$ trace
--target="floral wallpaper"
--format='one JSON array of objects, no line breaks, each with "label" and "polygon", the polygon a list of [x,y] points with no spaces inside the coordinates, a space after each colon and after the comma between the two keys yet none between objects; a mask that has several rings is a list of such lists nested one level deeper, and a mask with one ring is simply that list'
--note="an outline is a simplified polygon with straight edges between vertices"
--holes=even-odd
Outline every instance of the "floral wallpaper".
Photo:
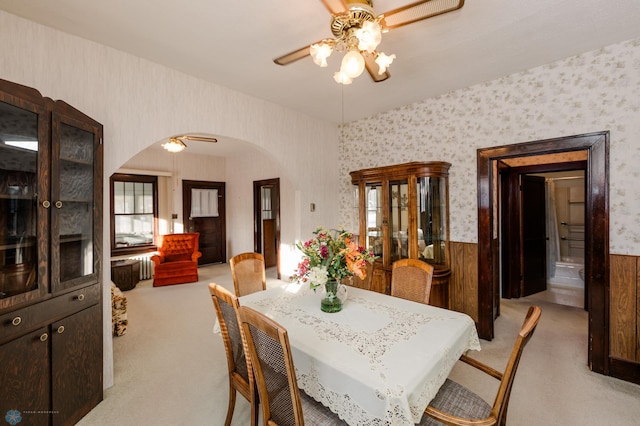
[{"label": "floral wallpaper", "polygon": [[636,164],[640,156],[640,38],[606,47],[543,66],[429,99],[344,125],[340,129],[340,201],[342,222],[347,229],[357,230],[357,217],[349,172],[357,169],[415,161],[446,161],[452,163],[450,171],[450,225],[451,241],[477,243],[477,208],[476,149],[602,131],[610,131],[610,250],[612,254],[640,254],[640,185],[636,185],[640,172]]}]

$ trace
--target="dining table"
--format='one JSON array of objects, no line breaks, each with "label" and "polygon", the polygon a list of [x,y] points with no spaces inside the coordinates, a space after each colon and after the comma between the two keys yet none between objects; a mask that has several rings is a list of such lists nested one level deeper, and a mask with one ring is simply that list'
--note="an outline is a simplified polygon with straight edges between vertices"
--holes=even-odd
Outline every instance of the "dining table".
[{"label": "dining table", "polygon": [[320,308],[321,292],[313,291],[303,284],[291,283],[239,297],[240,305],[252,307],[274,320],[287,329],[298,385],[304,392],[330,409],[349,425],[412,425],[419,423],[428,404],[435,396],[461,355],[470,350],[481,350],[475,322],[466,314],[349,286],[342,310],[334,313],[323,312]]}]

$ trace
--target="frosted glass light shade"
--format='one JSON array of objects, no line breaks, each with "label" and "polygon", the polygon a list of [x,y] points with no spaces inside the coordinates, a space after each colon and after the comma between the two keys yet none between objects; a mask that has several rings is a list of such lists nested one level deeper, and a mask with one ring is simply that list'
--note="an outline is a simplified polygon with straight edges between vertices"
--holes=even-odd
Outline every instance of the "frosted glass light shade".
[{"label": "frosted glass light shade", "polygon": [[344,73],[340,71],[341,72],[336,72],[334,75],[334,80],[338,83],[345,84],[345,85],[353,83],[352,82],[352,78],[351,78]]},{"label": "frosted glass light shade", "polygon": [[170,152],[174,153],[179,152],[185,149],[186,148],[186,144],[180,140],[176,138],[172,138],[166,143],[161,145],[164,149]]},{"label": "frosted glass light shade", "polygon": [[310,54],[315,64],[321,67],[327,67],[327,59],[331,54],[333,50],[329,44],[325,43],[317,43],[319,44],[314,44],[310,46]]},{"label": "frosted glass light shade", "polygon": [[345,74],[352,79],[357,77],[361,75],[365,67],[365,63],[364,59],[358,51],[352,50],[347,52],[342,60],[340,72]]},{"label": "frosted glass light shade", "polygon": [[365,21],[362,26],[362,28],[358,29],[355,34],[359,41],[358,48],[359,50],[364,51],[371,53],[375,50],[381,41],[382,38],[381,27],[377,22]]},{"label": "frosted glass light shade", "polygon": [[395,54],[388,56],[382,52],[381,53],[380,52],[374,61],[378,64],[379,68],[378,74],[381,75],[385,73],[389,65],[392,63],[396,56]]}]

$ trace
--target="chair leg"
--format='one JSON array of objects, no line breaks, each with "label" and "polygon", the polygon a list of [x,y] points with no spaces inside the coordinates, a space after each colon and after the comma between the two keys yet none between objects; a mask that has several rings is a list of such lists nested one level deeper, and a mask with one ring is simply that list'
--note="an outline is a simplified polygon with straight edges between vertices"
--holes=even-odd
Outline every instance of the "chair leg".
[{"label": "chair leg", "polygon": [[236,397],[236,390],[230,383],[230,388],[229,401],[228,410],[225,422],[225,426],[230,426],[233,416],[235,407]]},{"label": "chair leg", "polygon": [[258,424],[259,419],[258,400],[254,396],[254,400],[251,404],[251,426],[257,426]]}]

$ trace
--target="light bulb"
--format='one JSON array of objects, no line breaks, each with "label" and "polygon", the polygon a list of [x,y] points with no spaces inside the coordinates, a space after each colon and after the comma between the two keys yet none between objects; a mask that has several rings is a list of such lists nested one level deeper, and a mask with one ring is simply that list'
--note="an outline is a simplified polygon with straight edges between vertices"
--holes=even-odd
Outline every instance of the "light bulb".
[{"label": "light bulb", "polygon": [[345,74],[352,79],[357,77],[361,75],[365,67],[365,63],[364,59],[360,53],[355,50],[351,50],[345,55],[342,61],[340,71]]}]

